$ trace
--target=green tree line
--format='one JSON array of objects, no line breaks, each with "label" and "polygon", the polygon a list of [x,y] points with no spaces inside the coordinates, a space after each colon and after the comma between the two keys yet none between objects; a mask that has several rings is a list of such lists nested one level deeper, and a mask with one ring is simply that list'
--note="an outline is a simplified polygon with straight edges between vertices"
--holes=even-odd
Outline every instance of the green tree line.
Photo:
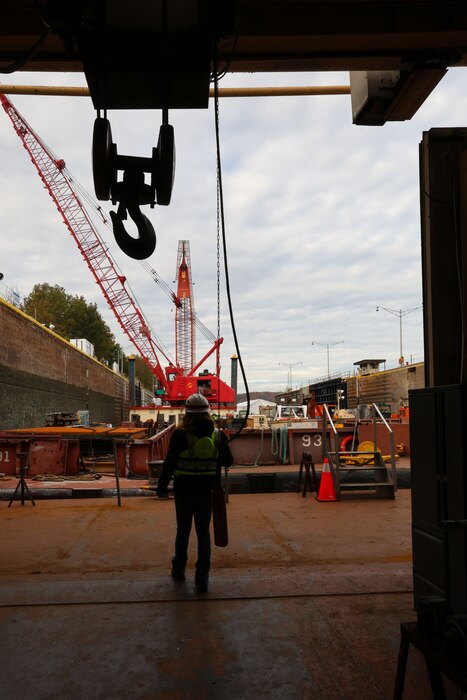
[{"label": "green tree line", "polygon": [[[95,303],[88,303],[83,296],[68,294],[62,286],[45,283],[39,283],[34,286],[31,292],[22,302],[21,309],[41,323],[48,327],[53,327],[53,331],[67,340],[74,338],[83,338],[89,341],[94,347],[96,358],[111,366],[123,356],[123,370],[126,374],[128,370],[128,362],[109,327],[105,322],[99,312]],[[136,356],[136,372],[138,379],[146,389],[153,390],[153,374],[142,358]]]}]

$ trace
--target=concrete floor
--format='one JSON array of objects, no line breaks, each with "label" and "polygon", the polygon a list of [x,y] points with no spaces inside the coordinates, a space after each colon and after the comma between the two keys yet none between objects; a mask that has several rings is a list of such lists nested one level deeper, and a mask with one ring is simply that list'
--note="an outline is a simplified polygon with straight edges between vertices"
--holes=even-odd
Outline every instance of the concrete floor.
[{"label": "concrete floor", "polygon": [[[192,540],[186,583],[174,583],[169,575],[174,533],[174,501],[161,501],[151,497],[123,499],[121,508],[114,499],[38,500],[37,505],[0,502],[1,544],[0,604],[2,677],[0,697],[11,700],[106,698],[121,699],[201,700],[205,698],[232,700],[335,698],[366,700],[392,697],[399,642],[399,623],[414,619],[411,590],[410,490],[399,490],[396,500],[356,500],[324,503],[295,493],[231,495],[228,507],[230,543],[226,549],[214,548],[209,594],[198,595],[193,587],[194,536]],[[404,698],[422,700],[431,697],[423,659],[415,649],[410,651]],[[447,698],[462,697],[446,682]]]}]

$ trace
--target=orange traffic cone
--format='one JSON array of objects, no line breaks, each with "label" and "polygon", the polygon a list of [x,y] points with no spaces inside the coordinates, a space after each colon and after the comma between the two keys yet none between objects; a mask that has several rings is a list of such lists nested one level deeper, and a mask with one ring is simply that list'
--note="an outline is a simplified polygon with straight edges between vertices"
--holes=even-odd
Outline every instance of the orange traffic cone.
[{"label": "orange traffic cone", "polygon": [[318,501],[337,501],[335,493],[332,475],[330,471],[329,463],[327,457],[324,460],[320,483],[319,492],[317,498]]}]

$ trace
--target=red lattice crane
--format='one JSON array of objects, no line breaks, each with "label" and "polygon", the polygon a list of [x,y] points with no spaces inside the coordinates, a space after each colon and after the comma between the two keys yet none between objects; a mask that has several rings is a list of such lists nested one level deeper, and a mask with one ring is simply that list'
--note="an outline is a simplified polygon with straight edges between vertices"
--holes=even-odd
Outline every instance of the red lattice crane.
[{"label": "red lattice crane", "polygon": [[[0,93],[0,100],[4,109],[38,173],[55,204],[114,315],[122,329],[156,377],[160,393],[172,406],[181,406],[190,394],[198,391],[206,395],[210,403],[232,408],[235,404],[235,392],[216,375],[204,372],[197,377],[195,373],[202,363],[215,351],[217,355],[216,367],[219,367],[218,351],[223,338],[215,339],[212,347],[199,363],[195,364],[194,354],[195,350],[194,325],[199,323],[194,314],[188,241],[181,241],[183,252],[178,266],[179,282],[178,297],[172,295],[177,307],[176,334],[177,357],[175,365],[152,337],[149,325],[125,285],[126,281],[109,254],[108,249],[86,211],[76,192],[72,178],[67,172],[64,160],[56,158],[4,94]],[[162,367],[158,358],[158,353],[164,357],[168,366]],[[188,278],[188,287],[184,287]]]},{"label": "red lattice crane", "polygon": [[178,367],[182,368],[185,374],[195,365],[195,343],[194,304],[191,270],[191,263],[189,241],[185,240],[180,240],[178,244],[177,263],[176,273],[177,275],[177,298],[179,303],[176,305],[175,328],[176,350],[176,363]]}]

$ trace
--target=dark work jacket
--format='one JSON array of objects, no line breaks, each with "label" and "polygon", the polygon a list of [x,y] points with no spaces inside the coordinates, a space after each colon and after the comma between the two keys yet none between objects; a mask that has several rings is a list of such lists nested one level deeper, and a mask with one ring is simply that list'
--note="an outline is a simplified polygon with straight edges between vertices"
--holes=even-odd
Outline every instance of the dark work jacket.
[{"label": "dark work jacket", "polygon": [[[175,491],[181,492],[200,493],[208,492],[212,489],[216,476],[199,474],[195,475],[174,475],[180,453],[188,449],[189,445],[185,430],[181,428],[177,428],[172,434],[167,454],[163,464],[161,474],[158,481],[157,494],[161,496],[167,495],[167,490],[170,480],[174,477],[173,487]],[[227,443],[228,437],[220,430],[220,442],[219,446],[221,461],[221,466],[230,467],[233,463],[233,457],[229,446]]]}]

